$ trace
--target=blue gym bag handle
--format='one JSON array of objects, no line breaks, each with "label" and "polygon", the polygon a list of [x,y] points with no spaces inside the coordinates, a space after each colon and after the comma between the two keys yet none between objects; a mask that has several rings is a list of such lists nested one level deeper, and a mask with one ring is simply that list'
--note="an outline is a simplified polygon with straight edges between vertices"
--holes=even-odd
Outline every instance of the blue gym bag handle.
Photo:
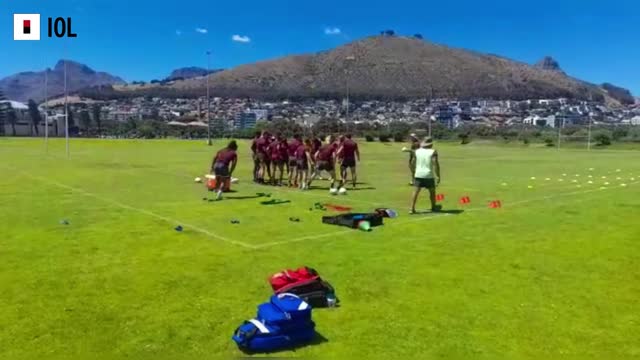
[{"label": "blue gym bag handle", "polygon": [[[303,310],[307,308],[309,305],[297,295],[292,293],[283,293],[275,295],[278,299],[281,299],[286,297],[290,297],[301,300],[301,304],[305,304],[304,308],[299,308],[299,310]],[[290,319],[291,317],[290,313],[281,308],[277,303],[272,301],[271,303],[279,310],[283,313],[284,313],[287,318]]]}]

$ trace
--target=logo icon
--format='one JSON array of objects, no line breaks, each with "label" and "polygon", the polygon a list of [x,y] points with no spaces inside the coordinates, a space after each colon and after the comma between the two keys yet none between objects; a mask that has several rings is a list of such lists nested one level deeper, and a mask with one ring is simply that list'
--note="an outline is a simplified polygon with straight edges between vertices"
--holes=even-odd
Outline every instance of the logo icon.
[{"label": "logo icon", "polygon": [[40,14],[14,14],[14,40],[40,40]]}]

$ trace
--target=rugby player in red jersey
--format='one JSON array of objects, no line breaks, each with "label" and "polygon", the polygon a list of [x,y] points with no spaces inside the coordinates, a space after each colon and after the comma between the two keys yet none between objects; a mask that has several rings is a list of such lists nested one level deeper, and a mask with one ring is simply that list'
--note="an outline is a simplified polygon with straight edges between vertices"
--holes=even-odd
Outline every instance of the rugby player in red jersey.
[{"label": "rugby player in red jersey", "polygon": [[304,190],[308,189],[309,170],[314,163],[311,153],[312,147],[312,143],[310,139],[306,139],[304,143],[300,143],[295,151],[294,156],[296,163],[296,177],[295,181],[299,184],[300,189]]},{"label": "rugby player in red jersey", "polygon": [[274,185],[282,185],[282,181],[284,176],[284,166],[287,161],[288,153],[288,148],[286,142],[279,133],[276,138],[273,138],[273,140],[269,146],[269,151],[271,158],[272,167],[271,178],[271,183]]},{"label": "rugby player in red jersey", "polygon": [[345,138],[337,152],[337,157],[341,159],[341,163],[340,167],[341,171],[341,176],[342,186],[346,185],[347,175],[347,169],[350,169],[353,186],[355,189],[357,184],[357,180],[356,163],[360,161],[360,155],[358,145],[352,138],[352,134],[347,134]]},{"label": "rugby player in red jersey", "polygon": [[320,147],[320,149],[316,152],[315,157],[315,167],[314,172],[308,182],[308,188],[314,179],[319,176],[322,171],[327,171],[330,175],[330,189],[333,189],[335,183],[336,177],[335,171],[336,151],[336,146],[334,141],[334,137],[330,135],[326,139],[326,144]]},{"label": "rugby player in red jersey", "polygon": [[228,146],[218,151],[212,162],[210,173],[215,175],[217,190],[217,194],[216,199],[218,200],[222,199],[223,188],[226,182],[231,176],[237,164],[237,145],[235,140],[229,143]]},{"label": "rugby player in red jersey", "polygon": [[269,135],[267,131],[263,131],[260,137],[256,141],[256,155],[259,163],[258,178],[259,183],[265,183],[265,174],[269,179],[271,178],[270,163],[270,155],[268,151],[270,142],[269,141]]},{"label": "rugby player in red jersey", "polygon": [[295,186],[296,187],[298,186],[297,175],[297,165],[296,152],[299,146],[303,145],[301,137],[299,134],[294,134],[293,138],[288,144],[288,155],[289,159],[288,164],[288,185],[291,187]]},{"label": "rugby player in red jersey", "polygon": [[252,141],[251,146],[253,165],[254,163],[253,172],[253,181],[255,182],[259,182],[260,161],[258,157],[257,148],[257,140],[260,138],[261,134],[260,132],[256,132]]}]

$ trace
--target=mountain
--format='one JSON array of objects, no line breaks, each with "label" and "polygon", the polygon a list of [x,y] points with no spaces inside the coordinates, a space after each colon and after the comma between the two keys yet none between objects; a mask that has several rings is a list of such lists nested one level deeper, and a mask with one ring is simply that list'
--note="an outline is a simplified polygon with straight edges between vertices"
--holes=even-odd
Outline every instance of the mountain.
[{"label": "mountain", "polygon": [[613,98],[622,104],[631,105],[635,103],[635,99],[629,90],[613,85],[609,83],[602,83],[601,88],[605,90],[609,96]]},{"label": "mountain", "polygon": [[169,81],[189,79],[204,76],[208,74],[206,73],[212,74],[223,70],[221,69],[215,69],[207,71],[207,69],[198,67],[184,67],[172,71],[170,75],[164,81]]},{"label": "mountain", "polygon": [[545,56],[545,57],[535,64],[534,67],[539,69],[546,70],[554,71],[563,72],[558,62],[553,57],[549,56]]},{"label": "mountain", "polygon": [[[311,54],[290,56],[273,60],[244,65],[209,76],[212,93],[221,96],[268,98],[345,97],[348,83],[350,97],[359,98],[381,98],[394,99],[430,97],[516,99],[565,97],[599,101],[605,101],[609,94],[597,86],[572,78],[561,72],[556,60],[548,59],[537,67],[505,58],[431,43],[420,39],[387,35],[370,37],[327,51]],[[146,90],[158,94],[174,95],[179,94],[200,95],[204,93],[206,78],[193,78]]]},{"label": "mountain", "polygon": [[[45,72],[47,76],[47,92],[49,97],[53,97],[58,96],[64,93],[64,74],[65,60],[59,60],[53,69],[36,72],[23,72],[0,79],[0,89],[2,89],[8,99],[25,102],[31,99],[38,101],[44,100],[44,92]],[[68,88],[69,93],[77,91],[84,88],[101,85],[125,84],[122,79],[104,72],[97,72],[85,65],[72,61],[66,60]]]}]

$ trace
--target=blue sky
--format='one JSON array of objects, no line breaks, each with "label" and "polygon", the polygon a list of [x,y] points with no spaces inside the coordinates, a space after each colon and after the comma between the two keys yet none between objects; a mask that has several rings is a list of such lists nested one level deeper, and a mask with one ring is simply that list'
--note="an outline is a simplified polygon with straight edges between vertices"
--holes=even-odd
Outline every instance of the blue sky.
[{"label": "blue sky", "polygon": [[[521,61],[532,63],[546,55],[554,56],[569,75],[597,83],[607,81],[630,89],[635,95],[640,96],[640,1],[634,0],[539,0],[532,2],[493,0],[482,1],[466,0],[449,1],[411,0],[378,1],[374,0],[273,1],[263,0],[228,1],[200,0],[166,1],[134,0],[3,0],[0,20],[0,78],[20,71],[37,70],[53,66],[59,58],[69,58],[87,64],[97,70],[106,71],[130,81],[165,77],[175,68],[186,66],[206,66],[206,49],[212,50],[211,68],[226,68],[245,63],[287,55],[324,50],[387,29],[393,29],[400,34],[420,33],[430,41],[504,56]],[[13,41],[13,13],[40,13],[42,17],[42,41]],[[69,17],[73,18],[73,29],[79,36],[74,39],[46,38],[46,17]]]}]

